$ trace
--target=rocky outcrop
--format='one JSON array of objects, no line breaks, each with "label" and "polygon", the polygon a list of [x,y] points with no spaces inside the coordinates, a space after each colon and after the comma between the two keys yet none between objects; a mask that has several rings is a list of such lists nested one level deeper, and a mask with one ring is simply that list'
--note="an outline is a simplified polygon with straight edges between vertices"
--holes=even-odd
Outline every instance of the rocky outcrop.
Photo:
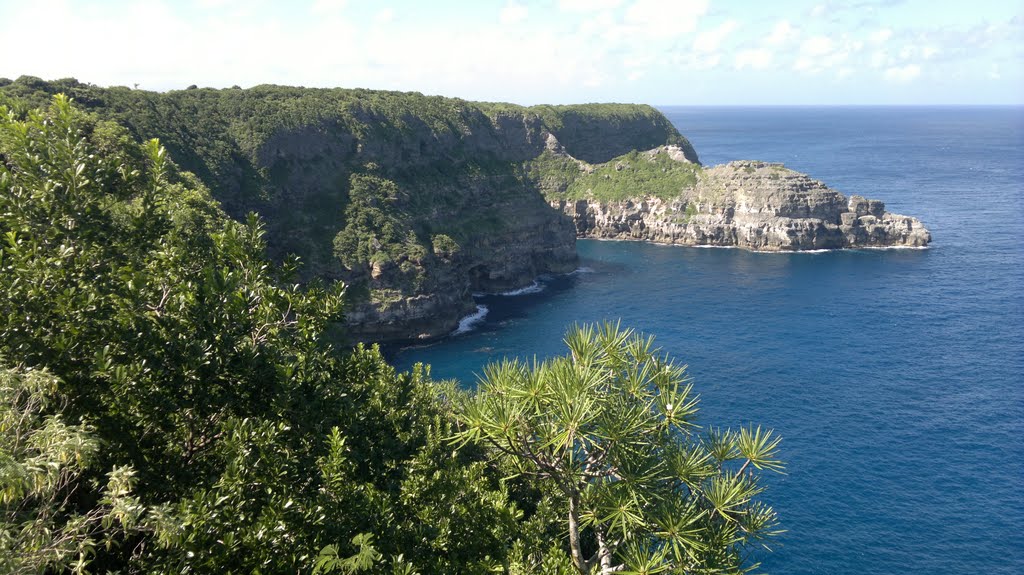
[{"label": "rocky outcrop", "polygon": [[195,89],[157,93],[120,87],[104,88],[68,79],[51,82],[24,76],[11,83],[0,82],[0,92],[39,107],[60,91],[104,118],[124,124],[137,139],[159,138],[177,164],[202,180],[231,216],[242,219],[251,211],[259,213],[267,227],[268,254],[277,260],[293,253],[302,258],[301,279],[341,280],[348,284],[347,331],[357,339],[374,341],[439,337],[453,330],[461,317],[475,309],[471,293],[505,291],[529,285],[539,274],[568,272],[576,267],[575,237],[631,239],[690,245],[714,245],[773,251],[879,246],[924,246],[931,238],[918,219],[888,213],[881,202],[843,195],[810,178],[775,164],[742,161],[703,170],[692,146],[661,113],[649,106],[609,104],[525,107],[384,91],[257,86],[249,89]]},{"label": "rocky outcrop", "polygon": [[819,181],[778,164],[750,161],[738,161],[702,170],[696,184],[671,199],[645,197],[640,189],[636,198],[613,202],[584,199],[574,201],[556,200],[551,204],[573,219],[579,237],[644,240],[653,242],[697,246],[729,246],[761,251],[784,251],[878,247],[924,247],[932,240],[928,231],[916,218],[886,212],[883,202],[857,196],[847,197]]}]

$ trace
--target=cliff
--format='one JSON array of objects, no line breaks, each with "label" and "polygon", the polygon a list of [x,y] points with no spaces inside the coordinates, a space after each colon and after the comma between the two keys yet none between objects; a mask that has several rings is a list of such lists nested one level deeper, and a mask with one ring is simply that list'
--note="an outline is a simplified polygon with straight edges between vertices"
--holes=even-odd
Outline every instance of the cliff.
[{"label": "cliff", "polygon": [[302,279],[344,280],[348,285],[347,331],[362,340],[439,337],[455,328],[460,317],[474,309],[471,293],[509,290],[530,284],[538,274],[568,272],[577,266],[573,220],[548,205],[526,166],[548,151],[549,140],[556,140],[581,161],[599,163],[632,151],[671,143],[685,150],[690,160],[698,161],[692,147],[661,113],[648,106],[608,104],[526,107],[384,91],[259,86],[248,89],[191,89],[159,93],[119,87],[103,88],[69,79],[50,82],[24,76],[13,82],[0,82],[0,97],[36,106],[46,104],[52,95],[63,91],[87,109],[124,125],[138,139],[159,138],[177,164],[197,175],[232,217],[240,219],[253,210],[266,221],[269,253],[277,260],[294,253],[302,259]]},{"label": "cliff", "polygon": [[341,280],[347,283],[346,331],[357,339],[372,341],[437,337],[450,332],[475,307],[471,293],[509,290],[529,285],[539,274],[568,272],[576,267],[575,237],[621,238],[681,244],[734,246],[759,250],[791,250],[927,244],[931,237],[918,220],[885,212],[883,203],[843,195],[806,176],[774,164],[740,162],[704,169],[691,145],[660,112],[648,106],[620,104],[526,107],[384,91],[259,86],[248,89],[191,89],[159,93],[119,87],[103,88],[69,79],[50,82],[24,76],[13,82],[0,81],[0,104],[39,106],[61,91],[101,117],[119,121],[138,139],[160,138],[177,164],[198,176],[231,216],[240,219],[256,211],[267,224],[268,251],[278,260],[292,253],[302,258],[301,279]]},{"label": "cliff", "polygon": [[[641,192],[629,198],[614,199],[582,198],[570,199],[551,196],[551,204],[573,219],[579,237],[642,240],[663,243],[697,246],[729,246],[761,251],[785,251],[876,247],[924,247],[930,242],[930,234],[916,218],[890,213],[881,201],[855,196],[849,198],[818,181],[780,165],[753,161],[738,161],[706,169],[696,169],[694,180],[672,194],[657,196]],[[647,157],[635,161],[654,161]]]}]

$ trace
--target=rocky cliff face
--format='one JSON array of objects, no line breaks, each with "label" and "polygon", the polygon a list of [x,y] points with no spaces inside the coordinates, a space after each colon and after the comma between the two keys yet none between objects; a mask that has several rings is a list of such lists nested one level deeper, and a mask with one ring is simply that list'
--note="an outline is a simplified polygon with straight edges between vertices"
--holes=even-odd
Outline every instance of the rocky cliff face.
[{"label": "rocky cliff face", "polygon": [[[271,174],[273,204],[259,210],[279,226],[277,250],[302,253],[314,275],[341,279],[353,287],[345,320],[350,333],[359,340],[376,341],[435,338],[455,330],[460,319],[476,309],[471,293],[506,291],[529,285],[540,274],[571,272],[577,266],[573,220],[547,205],[535,182],[520,175],[523,166],[554,145],[598,163],[638,148],[672,142],[688,161],[698,159],[691,146],[659,112],[647,106],[582,106],[523,108],[508,105],[492,110],[466,102],[428,97],[433,107],[425,113],[399,113],[368,100],[351,103],[346,118],[327,118],[313,124],[277,129],[255,151],[255,159]],[[346,232],[345,225],[356,216],[324,218],[315,205],[342,207],[351,200],[351,188],[324,186],[325,182],[343,181],[356,173],[372,173],[397,185],[399,197],[386,209],[397,216],[394,225],[411,233],[428,250],[393,250],[388,258],[369,258],[342,266],[321,240],[312,246],[313,239]],[[431,246],[430,238],[441,232],[459,244],[455,253],[439,253]],[[409,108],[422,97],[405,96]],[[294,204],[304,209],[289,213]]]},{"label": "rocky cliff face", "polygon": [[52,95],[62,91],[97,114],[124,124],[138,139],[159,138],[176,162],[199,177],[234,218],[255,210],[266,222],[268,249],[273,258],[300,255],[302,279],[322,278],[348,282],[350,298],[345,320],[349,332],[364,341],[437,337],[455,328],[460,317],[474,309],[471,292],[508,290],[529,285],[538,274],[568,272],[576,266],[574,222],[546,202],[537,182],[523,174],[524,166],[545,152],[552,137],[584,161],[601,162],[634,150],[674,143],[696,162],[694,150],[664,116],[651,107],[636,105],[522,106],[471,102],[412,93],[271,86],[227,90],[195,89],[158,93],[117,87],[103,88],[68,79],[51,82],[25,76],[0,88],[1,93],[44,106]]},{"label": "rocky cliff face", "polygon": [[0,87],[0,94],[39,107],[60,91],[100,116],[120,122],[139,139],[159,138],[179,165],[199,177],[232,216],[239,218],[254,210],[266,221],[269,253],[276,259],[295,253],[303,261],[303,279],[344,280],[348,285],[347,329],[355,338],[373,341],[438,337],[456,328],[459,318],[473,311],[472,292],[504,291],[526,286],[539,274],[569,272],[576,266],[575,237],[621,238],[690,245],[715,245],[774,251],[875,246],[924,246],[931,238],[917,219],[888,213],[881,202],[843,195],[806,176],[773,164],[738,162],[703,170],[692,146],[660,112],[648,106],[605,104],[524,107],[383,91],[258,86],[250,89],[195,89],[158,93],[118,87],[103,88],[68,79],[51,82],[25,76]]},{"label": "rocky cliff face", "polygon": [[364,341],[427,339],[446,335],[456,328],[460,319],[476,310],[471,293],[506,291],[530,285],[538,275],[566,273],[576,269],[575,230],[572,220],[547,205],[537,192],[525,186],[516,191],[507,190],[500,198],[488,193],[486,180],[462,181],[461,193],[474,187],[478,203],[460,206],[445,214],[435,213],[430,217],[441,229],[451,229],[456,221],[463,231],[452,250],[434,248],[431,252],[419,258],[402,255],[389,261],[371,263],[348,270],[346,278],[358,297],[352,298],[345,320],[350,333]]},{"label": "rocky cliff face", "polygon": [[616,201],[581,199],[573,201],[554,199],[551,204],[573,219],[579,237],[644,240],[661,243],[687,245],[730,246],[761,251],[784,251],[873,247],[924,247],[930,242],[930,234],[916,218],[886,212],[883,202],[857,196],[847,197],[816,180],[778,164],[750,161],[738,161],[700,171],[696,184],[680,191],[675,198],[644,197],[641,189],[635,198]]}]

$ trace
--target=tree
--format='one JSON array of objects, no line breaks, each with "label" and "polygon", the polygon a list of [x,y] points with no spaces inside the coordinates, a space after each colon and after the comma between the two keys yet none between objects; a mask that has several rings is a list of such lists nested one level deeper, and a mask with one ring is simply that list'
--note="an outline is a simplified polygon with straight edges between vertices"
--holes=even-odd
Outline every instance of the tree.
[{"label": "tree", "polygon": [[525,475],[549,485],[564,513],[570,558],[578,573],[741,573],[754,545],[775,534],[776,512],[756,498],[762,491],[757,470],[781,471],[783,464],[774,457],[781,440],[770,431],[749,427],[734,431],[709,429],[702,432],[695,423],[698,401],[686,372],[652,345],[654,341],[612,324],[572,328],[565,338],[570,354],[537,364],[507,361],[487,366],[477,394],[465,402],[460,416],[463,427],[456,437],[463,442],[482,440]]},{"label": "tree", "polygon": [[[506,542],[518,539],[520,513],[478,448],[454,452],[445,439],[454,432],[451,405],[421,369],[399,375],[375,348],[336,349],[324,334],[325,327],[339,315],[342,285],[294,284],[294,265],[279,266],[267,261],[262,224],[253,214],[244,223],[230,220],[193,176],[178,169],[157,141],[138,145],[123,128],[77,109],[68,98],[58,96],[46,110],[0,106],[0,356],[24,373],[50,373],[53,377],[29,396],[0,387],[0,513],[0,573],[10,561],[60,572],[70,556],[88,571],[147,573],[309,573],[321,549],[332,544],[342,558],[356,555],[367,540],[389,564],[407,564],[423,572],[485,573],[506,561]],[[60,430],[71,442],[58,453],[25,451],[25,437],[45,438],[34,429]],[[134,503],[132,520],[144,530],[122,530],[115,500]],[[52,471],[54,482],[36,473],[36,462]],[[29,427],[7,427],[6,414]],[[59,459],[76,445],[72,459]]]},{"label": "tree", "polygon": [[126,467],[115,467],[107,475],[107,483],[99,493],[98,505],[85,511],[77,511],[69,500],[82,483],[83,471],[93,464],[100,445],[87,424],[70,425],[58,414],[49,413],[64,399],[56,391],[58,380],[47,372],[0,368],[0,477],[0,572],[15,574],[69,571],[75,573],[83,572],[96,548],[113,542],[116,536],[136,528],[145,510],[130,493],[135,480],[133,471]]}]

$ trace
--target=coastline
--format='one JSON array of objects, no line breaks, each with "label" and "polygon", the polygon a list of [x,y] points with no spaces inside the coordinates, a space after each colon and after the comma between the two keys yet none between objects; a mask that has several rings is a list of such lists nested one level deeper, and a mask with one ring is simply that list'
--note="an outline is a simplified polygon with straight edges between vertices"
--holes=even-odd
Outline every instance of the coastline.
[{"label": "coastline", "polygon": [[[803,250],[758,250],[736,245],[692,244],[673,242],[665,242],[653,240],[636,238],[615,238],[584,236],[579,236],[576,240],[584,240],[604,242],[621,242],[640,243],[683,248],[741,250],[749,253],[768,254],[817,254],[835,252],[850,252],[863,250],[880,251],[910,250],[921,251],[931,249],[932,245],[918,246],[897,245],[887,246],[856,246],[837,248],[811,249]],[[503,294],[483,294],[487,295],[505,295]]]}]

